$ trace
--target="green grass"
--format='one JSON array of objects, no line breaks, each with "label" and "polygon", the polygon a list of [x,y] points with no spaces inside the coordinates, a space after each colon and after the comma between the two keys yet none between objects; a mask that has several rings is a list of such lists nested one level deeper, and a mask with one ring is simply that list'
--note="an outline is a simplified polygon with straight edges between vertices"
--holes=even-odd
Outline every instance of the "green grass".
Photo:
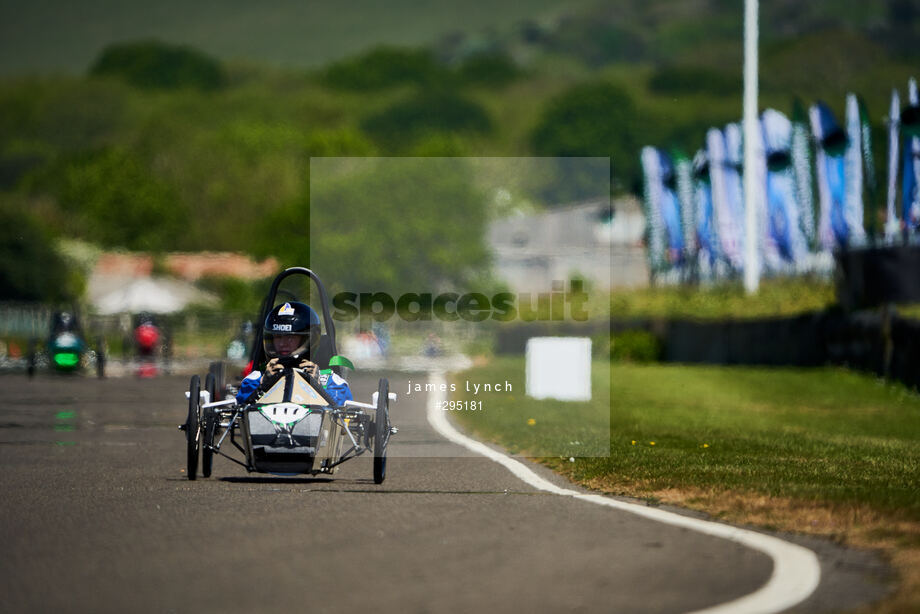
[{"label": "green grass", "polygon": [[[608,491],[634,495],[672,489],[731,491],[813,502],[864,504],[881,511],[898,511],[920,521],[920,397],[899,385],[887,384],[874,378],[837,368],[789,369],[614,364],[609,370],[609,457],[589,457],[576,451],[573,441],[595,443],[600,413],[608,409],[604,397],[585,404],[538,403],[524,397],[522,387],[500,398],[491,398],[482,412],[457,412],[464,426],[515,451],[557,450],[545,461],[580,482],[600,485]],[[472,382],[523,379],[522,359],[501,359],[458,376],[458,380]],[[606,379],[595,374],[595,396]],[[536,418],[533,426],[526,426],[525,414]],[[569,463],[567,452],[578,458]]]},{"label": "green grass", "polygon": [[[608,406],[609,375],[605,367],[597,366],[592,373],[592,386],[595,396],[593,402],[585,403],[530,399],[525,394],[525,378],[523,362],[519,360],[495,359],[486,367],[477,369],[455,376],[454,381],[458,391],[449,398],[482,402],[482,410],[456,412],[465,425],[481,436],[505,446],[514,453],[523,453],[529,456],[587,456],[608,454],[609,444],[610,414]],[[504,384],[510,383],[511,392],[494,392],[466,393],[467,385]]]},{"label": "green grass", "polygon": [[612,291],[610,299],[610,313],[613,318],[646,317],[669,317],[706,319],[733,318],[737,319],[788,316],[827,309],[837,303],[833,283],[829,280],[817,278],[802,277],[785,279],[762,279],[758,293],[752,296],[746,294],[740,282],[722,284],[709,287],[674,286]]},{"label": "green grass", "polygon": [[903,317],[907,318],[916,319],[920,319],[920,304],[906,304],[902,305],[897,305],[897,314]]}]

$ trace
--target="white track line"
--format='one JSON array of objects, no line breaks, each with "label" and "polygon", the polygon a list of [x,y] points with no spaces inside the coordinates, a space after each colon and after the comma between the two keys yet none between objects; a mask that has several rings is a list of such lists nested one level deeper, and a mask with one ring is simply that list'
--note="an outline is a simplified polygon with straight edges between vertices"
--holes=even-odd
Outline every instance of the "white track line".
[{"label": "white track line", "polygon": [[820,565],[814,551],[771,536],[719,523],[701,520],[641,505],[629,503],[600,495],[585,494],[556,486],[538,475],[522,463],[458,432],[448,421],[443,410],[439,409],[446,396],[441,385],[445,383],[444,373],[434,372],[429,375],[434,391],[427,405],[427,418],[432,427],[446,439],[501,464],[517,477],[535,488],[556,494],[610,507],[674,526],[685,528],[716,537],[728,539],[766,554],[773,560],[773,571],[767,583],[754,592],[732,601],[698,611],[694,614],[773,614],[792,607],[806,599],[818,586],[820,579]]}]

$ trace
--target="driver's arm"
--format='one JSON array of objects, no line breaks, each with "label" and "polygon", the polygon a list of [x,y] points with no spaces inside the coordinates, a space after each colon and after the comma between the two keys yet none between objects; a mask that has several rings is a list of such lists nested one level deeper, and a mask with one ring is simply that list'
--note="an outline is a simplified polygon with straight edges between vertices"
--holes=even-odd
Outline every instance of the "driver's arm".
[{"label": "driver's arm", "polygon": [[318,379],[319,375],[319,369],[317,364],[303,357],[297,365],[297,368],[301,369],[308,373],[313,379]]},{"label": "driver's arm", "polygon": [[272,358],[266,365],[265,372],[261,379],[260,388],[264,391],[269,389],[276,382],[283,372],[284,368],[279,359],[277,358]]},{"label": "driver's arm", "polygon": [[283,366],[278,358],[271,358],[266,365],[265,374],[266,377],[275,378],[280,375],[283,370]]},{"label": "driver's arm", "polygon": [[258,391],[262,374],[258,371],[252,371],[247,377],[242,380],[239,390],[235,397],[238,404],[244,404]]},{"label": "driver's arm", "polygon": [[[284,370],[284,366],[279,358],[273,358],[267,363],[264,375],[262,379],[261,386],[262,390],[268,390],[280,377]],[[306,358],[302,358],[293,367],[304,370],[308,373],[315,379],[319,377],[319,370],[317,365]]]}]

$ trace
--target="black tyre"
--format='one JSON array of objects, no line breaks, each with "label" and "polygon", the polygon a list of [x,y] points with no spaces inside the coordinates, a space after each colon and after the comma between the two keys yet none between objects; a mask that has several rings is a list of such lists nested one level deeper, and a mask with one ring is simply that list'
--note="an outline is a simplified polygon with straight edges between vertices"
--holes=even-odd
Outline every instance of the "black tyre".
[{"label": "black tyre", "polygon": [[205,389],[209,394],[210,401],[213,402],[218,399],[215,398],[216,390],[216,378],[213,372],[209,372],[206,377],[205,382]]},{"label": "black tyre", "polygon": [[103,338],[97,338],[96,363],[96,373],[98,378],[103,378],[105,375],[105,346]]},{"label": "black tyre", "polygon": [[197,470],[201,435],[200,420],[200,379],[198,375],[194,375],[191,379],[189,389],[189,402],[188,415],[185,429],[187,440],[187,476],[189,480],[195,480],[197,476]]},{"label": "black tyre", "polygon": [[214,380],[214,390],[211,390],[211,401],[214,402],[223,400],[226,385],[224,371],[224,362],[211,362],[209,366],[209,375],[213,376]]},{"label": "black tyre", "polygon": [[388,414],[389,388],[387,379],[381,379],[379,382],[374,434],[374,454],[373,475],[375,484],[380,484],[386,479],[386,454],[390,431],[390,424]]},{"label": "black tyre", "polygon": [[202,476],[206,478],[211,477],[213,462],[213,451],[211,447],[214,443],[219,419],[218,413],[212,408],[204,411],[204,425],[202,435]]},{"label": "black tyre", "polygon": [[215,374],[216,376],[216,385],[218,393],[218,400],[225,400],[227,391],[226,365],[222,360],[216,364],[218,364],[218,368]]},{"label": "black tyre", "polygon": [[30,339],[28,348],[27,361],[27,374],[30,379],[35,375],[37,358],[36,356],[37,346],[35,339]]},{"label": "black tyre", "polygon": [[[209,448],[213,444],[216,425],[216,416],[213,409],[207,409],[202,412],[203,416],[201,452],[202,464],[202,476],[206,478],[211,476],[213,461],[213,451]],[[217,400],[216,378],[213,372],[206,375],[205,387],[212,402]]]},{"label": "black tyre", "polygon": [[163,331],[163,337],[161,349],[161,353],[163,362],[163,371],[168,374],[170,372],[173,348],[171,339],[167,331]]}]

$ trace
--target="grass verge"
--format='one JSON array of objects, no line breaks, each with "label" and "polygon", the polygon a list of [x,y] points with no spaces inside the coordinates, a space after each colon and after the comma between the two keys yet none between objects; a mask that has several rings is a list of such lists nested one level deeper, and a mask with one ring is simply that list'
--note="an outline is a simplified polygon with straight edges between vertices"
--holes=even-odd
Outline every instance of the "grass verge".
[{"label": "grass verge", "polygon": [[[901,386],[837,368],[779,369],[697,366],[613,364],[605,376],[594,373],[595,400],[588,403],[535,402],[524,395],[524,360],[502,358],[457,376],[458,398],[475,399],[465,382],[509,381],[520,384],[510,392],[491,393],[481,411],[455,412],[463,425],[480,437],[503,445],[513,451],[534,453],[540,461],[578,483],[609,494],[630,496],[704,511],[721,520],[827,537],[848,546],[881,549],[900,575],[900,584],[894,596],[865,610],[886,613],[920,610],[920,397]],[[592,456],[577,450],[596,450],[597,430],[609,432],[609,456]],[[610,402],[596,394],[609,384]]]},{"label": "grass verge", "polygon": [[834,287],[830,280],[814,277],[763,279],[757,296],[752,296],[745,292],[740,282],[728,282],[706,287],[680,286],[670,286],[612,291],[610,298],[610,312],[612,316],[622,318],[669,317],[703,319],[719,319],[726,318],[745,319],[767,317],[793,316],[808,312],[825,310],[836,303]]}]

